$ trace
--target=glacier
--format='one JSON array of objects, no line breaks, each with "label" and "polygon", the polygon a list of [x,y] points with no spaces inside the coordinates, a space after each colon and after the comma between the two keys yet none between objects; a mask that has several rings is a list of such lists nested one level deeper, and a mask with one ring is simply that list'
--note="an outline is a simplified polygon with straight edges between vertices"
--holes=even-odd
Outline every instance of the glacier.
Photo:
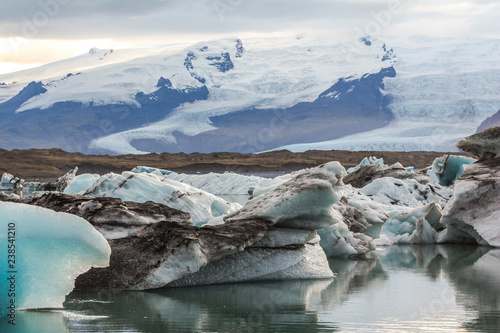
[{"label": "glacier", "polygon": [[0,266],[4,268],[0,274],[0,289],[3,295],[0,299],[1,316],[13,314],[8,307],[14,304],[16,310],[25,309],[50,308],[62,308],[65,297],[73,288],[75,278],[93,267],[104,267],[108,266],[111,253],[110,247],[104,237],[82,218],[66,213],[59,213],[46,209],[23,204],[8,202],[0,202],[0,244],[3,249],[11,249],[11,254],[15,257],[0,256]]},{"label": "glacier", "polygon": [[[296,151],[315,149],[446,151],[456,150],[453,143],[475,132],[480,123],[497,112],[500,105],[500,96],[496,88],[499,84],[497,50],[500,42],[495,39],[409,37],[405,39],[368,37],[355,41],[359,47],[349,60],[343,50],[351,44],[330,38],[285,36],[278,38],[235,38],[134,50],[93,50],[87,54],[18,73],[0,75],[0,108],[5,114],[1,125],[12,130],[0,135],[1,140],[14,148],[17,124],[25,124],[23,143],[30,141],[32,147],[58,147],[73,151],[121,154],[166,151],[242,151],[253,152],[284,148]],[[92,115],[74,130],[72,135],[64,136],[65,127],[83,114]],[[41,136],[47,116],[55,120],[50,124],[59,130]],[[356,115],[352,128],[337,126],[339,122],[351,121],[345,114]],[[240,123],[246,123],[251,130],[246,130]],[[294,121],[305,116],[304,121]],[[333,126],[337,131],[327,130]]]},{"label": "glacier", "polygon": [[436,38],[421,36],[413,36],[404,41],[385,39],[398,57],[394,67],[398,76],[384,80],[386,93],[393,97],[389,107],[395,117],[394,121],[382,128],[337,139],[318,142],[287,145],[280,146],[275,150],[286,149],[299,152],[309,150],[398,151],[457,151],[453,144],[466,136],[475,133],[481,122],[498,111],[500,103],[498,91],[493,88],[500,84],[499,65],[494,59],[500,41],[492,39],[485,40]]}]

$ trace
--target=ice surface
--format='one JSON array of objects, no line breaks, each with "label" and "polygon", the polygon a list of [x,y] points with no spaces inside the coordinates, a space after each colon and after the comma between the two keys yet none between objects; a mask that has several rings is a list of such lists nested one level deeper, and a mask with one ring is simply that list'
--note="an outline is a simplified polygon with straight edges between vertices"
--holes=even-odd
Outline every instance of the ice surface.
[{"label": "ice surface", "polygon": [[151,201],[164,204],[170,207],[192,214],[192,222],[196,225],[202,225],[210,221],[216,220],[222,223],[222,217],[241,208],[239,204],[232,204],[212,194],[195,188],[189,185],[165,178],[155,174],[145,173],[123,172],[121,175],[112,173],[101,176],[84,194],[95,197],[112,197],[119,198],[125,201],[144,202]]},{"label": "ice surface", "polygon": [[97,174],[83,174],[78,176],[77,176],[72,180],[68,186],[64,191],[64,193],[71,194],[82,194],[94,184],[96,180],[98,180],[100,176]]},{"label": "ice surface", "polygon": [[360,169],[362,167],[368,165],[380,165],[379,170],[385,169],[389,166],[385,164],[383,158],[378,159],[374,156],[369,156],[364,158],[363,159],[357,166],[347,169],[347,174],[349,174]]},{"label": "ice surface", "polygon": [[434,202],[426,205],[422,207],[403,211],[393,211],[388,213],[389,218],[382,227],[381,234],[382,240],[377,243],[379,245],[386,242],[388,238],[392,244],[435,244],[437,241],[437,233],[445,228],[440,222],[441,216],[441,208],[439,204]]},{"label": "ice surface", "polygon": [[394,65],[397,75],[384,81],[387,94],[393,98],[390,108],[397,118],[386,127],[333,140],[313,143],[282,146],[275,150],[288,149],[292,151],[322,150],[391,151],[456,151],[454,143],[475,132],[481,122],[496,112],[500,103],[500,92],[494,88],[500,86],[500,63],[494,59],[498,54],[499,40],[481,40],[442,38],[437,39],[417,36],[402,40],[384,39],[393,48],[398,60]]},{"label": "ice surface", "polygon": [[190,185],[194,187],[213,194],[216,195],[249,195],[249,191],[265,178],[251,175],[249,176],[242,175],[230,172],[220,173],[196,174],[188,174],[178,173],[170,171],[141,166],[140,166],[131,171],[143,173],[151,173],[158,174],[166,178]]},{"label": "ice surface", "polygon": [[375,248],[370,246],[371,238],[367,236],[364,237],[359,234],[353,234],[348,228],[346,224],[340,221],[340,222],[325,228],[318,230],[318,235],[322,238],[320,243],[328,257],[345,257],[353,255],[365,254],[371,251]]},{"label": "ice surface", "polygon": [[6,194],[11,194],[16,192],[20,192],[23,186],[24,182],[24,180],[20,179],[19,178],[7,173],[3,173],[0,182],[0,191],[4,192]]},{"label": "ice surface", "polygon": [[[5,255],[0,257],[0,265],[3,269],[0,273],[0,288],[3,294],[0,300],[1,314],[5,315],[11,299],[15,299],[16,309],[49,308],[61,308],[66,296],[73,288],[75,278],[92,267],[104,267],[108,265],[111,251],[106,239],[86,221],[79,217],[64,213],[57,213],[47,209],[21,204],[5,202],[0,202],[0,247],[5,250]],[[15,260],[14,267],[8,270],[7,253],[8,245],[15,245]],[[12,288],[13,281],[7,279],[15,274],[15,297],[7,297],[7,290]],[[15,241],[9,241],[8,229],[15,224]],[[8,273],[12,270],[17,273]]]},{"label": "ice surface", "polygon": [[436,175],[439,181],[439,185],[448,186],[454,184],[457,179],[461,176],[464,170],[463,164],[470,164],[475,163],[476,159],[464,156],[447,155],[435,159],[432,165],[432,170]]},{"label": "ice surface", "polygon": [[256,217],[266,218],[274,222],[278,226],[314,230],[331,225],[338,221],[332,214],[331,205],[342,198],[344,190],[344,186],[341,180],[346,170],[337,162],[330,162],[325,165],[309,169],[297,175],[266,193],[252,199],[239,211],[226,217],[224,221]]},{"label": "ice surface", "polygon": [[277,249],[267,248],[263,249],[255,248],[251,248],[245,251],[213,262],[204,267],[196,273],[169,284],[169,286],[185,286],[224,283],[248,281],[282,280],[291,279],[332,278],[333,274],[329,268],[327,260],[322,248],[318,244],[314,245],[307,244],[296,249],[275,248]]},{"label": "ice surface", "polygon": [[500,127],[494,127],[466,138],[458,143],[458,147],[479,157],[479,161],[473,164],[464,165],[465,170],[460,179],[456,182],[454,194],[444,209],[442,222],[447,225],[447,232],[440,236],[440,242],[476,242],[482,245],[500,247],[500,234],[498,226],[500,219],[500,190],[500,159],[498,155],[500,148]]},{"label": "ice surface", "polygon": [[[359,190],[359,193],[368,197],[377,203],[382,204],[386,211],[395,210],[400,210],[409,207],[415,208],[431,202],[437,201],[444,207],[445,204],[453,194],[453,189],[434,184],[423,185],[413,179],[408,179],[402,180],[389,177],[376,179],[372,182]],[[357,192],[352,192],[353,197],[357,196]]]}]

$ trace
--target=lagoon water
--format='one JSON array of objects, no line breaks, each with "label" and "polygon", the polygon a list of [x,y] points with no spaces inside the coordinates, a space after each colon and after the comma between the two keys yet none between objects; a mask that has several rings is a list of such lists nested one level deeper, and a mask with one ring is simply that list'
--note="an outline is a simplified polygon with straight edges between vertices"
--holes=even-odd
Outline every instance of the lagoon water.
[{"label": "lagoon water", "polygon": [[158,290],[143,292],[78,291],[68,296],[65,308],[43,311],[18,311],[15,330],[2,318],[0,332],[239,332],[500,332],[500,251],[484,247],[456,246],[396,246],[378,249],[366,260],[330,260],[331,269],[338,275],[335,279],[322,280],[259,282]]}]

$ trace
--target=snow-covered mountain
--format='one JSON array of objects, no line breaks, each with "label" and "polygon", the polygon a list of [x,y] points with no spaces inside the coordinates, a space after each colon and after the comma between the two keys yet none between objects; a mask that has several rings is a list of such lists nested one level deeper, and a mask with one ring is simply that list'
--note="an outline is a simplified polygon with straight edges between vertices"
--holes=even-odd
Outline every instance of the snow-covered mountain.
[{"label": "snow-covered mountain", "polygon": [[220,151],[253,152],[285,148],[298,151],[312,149],[389,150],[455,150],[452,144],[467,135],[473,134],[480,123],[500,109],[500,40],[464,40],[414,37],[403,40],[391,38],[379,39],[368,37],[356,41],[340,43],[332,40],[302,37],[281,38],[227,39],[188,45],[172,45],[147,49],[121,50],[91,50],[88,54],[25,71],[0,76],[0,148],[46,148],[57,147],[70,151],[101,153],[137,153],[163,151],[205,152]]}]

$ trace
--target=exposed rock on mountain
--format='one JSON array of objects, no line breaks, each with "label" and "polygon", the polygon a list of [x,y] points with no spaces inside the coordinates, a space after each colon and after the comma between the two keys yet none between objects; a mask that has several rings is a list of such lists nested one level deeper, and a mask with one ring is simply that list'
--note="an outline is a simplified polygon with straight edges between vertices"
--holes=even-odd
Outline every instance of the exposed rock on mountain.
[{"label": "exposed rock on mountain", "polygon": [[479,133],[487,129],[488,128],[495,127],[499,127],[500,125],[500,109],[498,112],[484,120],[479,126],[476,133]]}]

